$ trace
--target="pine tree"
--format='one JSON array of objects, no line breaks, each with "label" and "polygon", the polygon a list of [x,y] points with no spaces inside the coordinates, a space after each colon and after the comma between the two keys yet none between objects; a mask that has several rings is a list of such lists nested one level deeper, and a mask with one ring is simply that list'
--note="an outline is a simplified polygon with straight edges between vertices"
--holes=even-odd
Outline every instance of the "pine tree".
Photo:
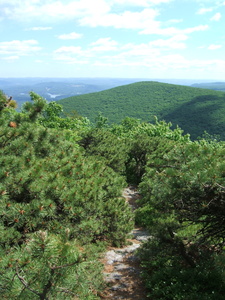
[{"label": "pine tree", "polygon": [[[121,191],[125,184],[124,178],[117,174],[100,159],[86,155],[83,149],[72,139],[68,139],[68,131],[43,127],[39,122],[43,110],[47,105],[42,98],[34,96],[34,103],[24,105],[24,113],[10,113],[1,111],[0,162],[0,194],[1,216],[0,231],[1,235],[0,250],[2,255],[0,283],[1,295],[6,298],[15,299],[46,299],[50,298],[61,299],[71,299],[75,297],[82,299],[95,299],[97,291],[101,286],[100,264],[97,259],[97,253],[102,249],[101,242],[117,245],[124,244],[127,234],[132,228],[132,214],[130,208],[121,196]],[[13,122],[16,126],[9,126],[9,122]]]},{"label": "pine tree", "polygon": [[149,296],[162,299],[222,299],[225,290],[224,271],[224,190],[225,185],[224,178],[224,143],[210,142],[202,140],[198,142],[177,143],[169,151],[148,161],[145,175],[140,185],[141,191],[144,196],[140,203],[141,207],[137,210],[137,220],[143,225],[147,226],[153,238],[146,244],[142,252],[142,263],[145,269],[145,275],[150,291]]}]

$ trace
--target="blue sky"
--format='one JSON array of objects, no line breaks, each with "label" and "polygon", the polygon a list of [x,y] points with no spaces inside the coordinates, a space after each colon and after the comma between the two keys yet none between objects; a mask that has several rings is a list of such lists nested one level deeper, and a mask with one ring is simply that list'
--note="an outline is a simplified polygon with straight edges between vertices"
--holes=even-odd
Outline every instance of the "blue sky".
[{"label": "blue sky", "polygon": [[225,0],[215,0],[0,0],[0,77],[109,77],[142,78],[200,79],[225,80]]}]

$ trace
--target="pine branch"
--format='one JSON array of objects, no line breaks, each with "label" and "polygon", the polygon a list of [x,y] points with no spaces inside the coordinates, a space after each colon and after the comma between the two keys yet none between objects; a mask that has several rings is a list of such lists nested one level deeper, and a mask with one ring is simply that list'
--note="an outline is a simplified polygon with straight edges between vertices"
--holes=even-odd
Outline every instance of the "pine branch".
[{"label": "pine branch", "polygon": [[21,276],[20,276],[18,268],[18,266],[16,266],[16,274],[18,278],[25,288],[27,289],[36,295],[40,297],[41,297],[41,294],[29,287],[29,286],[25,279]]},{"label": "pine branch", "polygon": [[216,182],[216,186],[220,187],[221,189],[225,190],[225,187],[217,183]]},{"label": "pine branch", "polygon": [[149,164],[148,166],[152,168],[165,168],[163,169],[167,168],[169,168],[180,169],[176,166],[170,165],[161,165]]},{"label": "pine branch", "polygon": [[180,239],[178,240],[175,239],[175,235],[171,228],[167,227],[168,232],[171,238],[171,244],[172,244],[176,247],[179,252],[179,253],[188,264],[193,268],[197,267],[192,257],[187,253],[186,248],[184,244]]},{"label": "pine branch", "polygon": [[48,293],[53,283],[52,284],[52,279],[54,275],[55,270],[53,269],[51,269],[50,273],[50,277],[46,285],[45,286],[43,291],[40,295],[40,300],[44,300],[48,299],[47,296]]},{"label": "pine branch", "polygon": [[[6,141],[2,141],[1,146],[1,147],[5,147],[10,140],[14,137],[15,137],[13,134],[6,139],[4,140]],[[5,134],[4,133],[4,135],[5,135]],[[17,135],[17,137],[18,137],[18,136]]]},{"label": "pine branch", "polygon": [[[60,292],[70,294],[77,297],[79,296],[68,289],[59,287],[58,286],[59,291],[56,292]],[[75,298],[78,299],[80,298]]]},{"label": "pine branch", "polygon": [[77,261],[76,262],[64,265],[60,266],[50,266],[51,270],[54,270],[68,267],[72,266],[76,264],[79,264],[81,262]]}]

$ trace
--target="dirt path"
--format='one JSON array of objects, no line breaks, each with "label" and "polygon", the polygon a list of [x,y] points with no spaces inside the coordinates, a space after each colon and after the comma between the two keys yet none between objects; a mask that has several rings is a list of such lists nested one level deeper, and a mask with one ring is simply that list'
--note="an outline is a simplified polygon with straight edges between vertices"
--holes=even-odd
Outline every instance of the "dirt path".
[{"label": "dirt path", "polygon": [[[122,248],[109,248],[105,256],[103,261],[104,265],[104,277],[107,284],[107,288],[105,290],[102,294],[101,299],[131,299],[142,300],[147,299],[146,295],[146,291],[143,283],[140,277],[141,270],[138,257],[135,255],[135,251],[139,248],[142,242],[147,240],[149,237],[147,232],[140,228],[135,228],[131,233],[132,238],[128,240],[129,245]],[[134,188],[130,187],[124,190],[123,193],[124,198],[128,201],[134,211],[137,207],[135,201],[140,197],[137,191]]]}]

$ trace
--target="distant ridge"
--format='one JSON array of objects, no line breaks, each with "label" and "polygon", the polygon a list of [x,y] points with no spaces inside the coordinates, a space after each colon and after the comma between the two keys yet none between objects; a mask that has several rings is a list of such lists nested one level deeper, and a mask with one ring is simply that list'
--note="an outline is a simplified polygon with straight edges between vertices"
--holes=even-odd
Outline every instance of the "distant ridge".
[{"label": "distant ridge", "polygon": [[213,82],[211,83],[197,83],[190,85],[193,87],[208,89],[216,90],[221,91],[225,91],[225,82]]},{"label": "distant ridge", "polygon": [[109,123],[115,123],[119,122],[126,117],[131,117],[138,118],[145,121],[153,122],[156,115],[159,120],[171,121],[174,126],[178,125],[183,129],[185,133],[190,133],[192,138],[194,139],[201,135],[206,131],[213,135],[217,134],[221,135],[222,139],[225,139],[224,127],[225,123],[225,93],[219,91],[171,84],[157,82],[155,81],[143,81],[106,90],[100,92],[71,97],[57,101],[62,104],[65,112],[69,113],[74,110],[93,121],[99,112],[109,119]]}]

